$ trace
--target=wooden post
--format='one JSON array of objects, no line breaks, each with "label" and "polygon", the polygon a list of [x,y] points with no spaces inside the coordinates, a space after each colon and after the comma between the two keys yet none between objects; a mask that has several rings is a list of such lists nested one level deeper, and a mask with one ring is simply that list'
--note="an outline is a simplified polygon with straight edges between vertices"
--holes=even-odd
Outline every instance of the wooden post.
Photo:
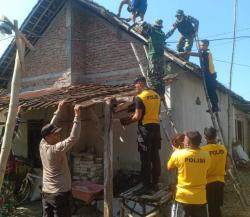
[{"label": "wooden post", "polygon": [[15,123],[15,118],[17,111],[17,107],[19,99],[18,99],[20,84],[21,74],[23,66],[23,62],[25,50],[25,46],[24,42],[20,36],[19,31],[18,33],[17,21],[15,22],[16,36],[16,43],[17,49],[16,54],[15,65],[12,80],[11,87],[11,91],[8,114],[6,122],[5,131],[3,138],[3,141],[1,149],[0,158],[0,191],[1,189],[5,173],[6,166],[11,148],[12,143],[12,139],[14,131]]},{"label": "wooden post", "polygon": [[113,128],[112,119],[111,100],[107,100],[105,103],[104,114],[105,115],[104,130],[104,217],[112,217],[113,215],[113,208],[112,204],[113,196]]},{"label": "wooden post", "polygon": [[[69,0],[68,1],[66,5],[66,38],[67,38],[66,42],[66,46],[67,62],[67,69],[70,73],[71,72],[72,66],[72,2],[73,1]],[[77,79],[73,81],[74,83]]]},{"label": "wooden post", "polygon": [[14,131],[15,123],[15,119],[17,111],[17,108],[19,100],[19,93],[21,77],[21,73],[25,70],[24,68],[24,64],[25,48],[26,46],[30,48],[32,51],[33,47],[28,41],[25,37],[18,29],[18,24],[16,20],[15,19],[14,24],[10,23],[15,33],[16,37],[16,48],[17,46],[15,64],[13,75],[12,77],[11,90],[8,114],[5,127],[5,131],[2,144],[0,156],[0,191],[2,190],[1,189],[5,173],[6,166],[10,152],[12,144],[12,140]]}]

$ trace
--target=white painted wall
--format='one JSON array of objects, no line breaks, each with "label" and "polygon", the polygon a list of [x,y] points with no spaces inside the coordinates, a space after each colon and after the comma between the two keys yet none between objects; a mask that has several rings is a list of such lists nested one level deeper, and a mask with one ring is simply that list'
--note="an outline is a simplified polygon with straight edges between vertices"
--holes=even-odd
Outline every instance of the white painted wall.
[{"label": "white painted wall", "polygon": [[[248,121],[246,113],[245,113],[240,110],[236,108],[234,108],[234,121],[237,120],[238,120],[242,121],[244,130],[244,143],[243,147],[245,151],[249,154],[250,154],[250,144],[249,137],[250,133],[249,130]],[[236,135],[235,124],[234,126],[233,138],[235,141],[236,137]]]},{"label": "white painted wall", "polygon": [[[212,123],[210,114],[206,112],[208,108],[203,87],[202,80],[198,77],[177,68],[175,68],[176,72],[180,73],[180,75],[175,83],[173,83],[171,90],[172,110],[173,118],[176,124],[177,128],[180,132],[187,130],[198,130],[202,134],[205,127],[212,126]],[[227,117],[227,95],[218,91],[217,92],[219,100],[219,106],[221,110],[219,113],[221,124],[223,127],[223,132],[227,142],[227,128],[228,124]],[[197,106],[196,101],[197,97],[199,97],[201,104]]]}]

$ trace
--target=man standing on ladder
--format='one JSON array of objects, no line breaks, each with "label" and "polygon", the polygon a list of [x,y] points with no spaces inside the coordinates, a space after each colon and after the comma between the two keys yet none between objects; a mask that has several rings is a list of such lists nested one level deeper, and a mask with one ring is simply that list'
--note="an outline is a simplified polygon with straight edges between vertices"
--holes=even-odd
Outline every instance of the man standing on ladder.
[{"label": "man standing on ladder", "polygon": [[[219,111],[218,102],[218,97],[216,91],[216,83],[217,73],[215,72],[215,68],[213,62],[212,54],[208,48],[209,46],[209,41],[205,39],[206,40],[201,40],[199,43],[199,53],[190,52],[188,53],[183,53],[180,55],[187,55],[200,57],[201,61],[201,68],[204,74],[205,79],[205,83],[207,90],[208,95],[212,106],[212,112],[216,113],[217,112]],[[209,110],[206,111],[209,112]]]},{"label": "man standing on ladder", "polygon": [[127,7],[128,12],[132,13],[132,17],[125,20],[128,22],[132,21],[131,20],[135,23],[137,17],[140,17],[142,22],[144,20],[144,16],[146,12],[147,8],[147,0],[122,0],[120,4],[117,16],[120,17],[123,6],[126,4],[128,5],[128,9]]},{"label": "man standing on ladder", "polygon": [[[198,20],[190,16],[187,16],[185,15],[183,10],[177,10],[176,15],[176,21],[173,25],[173,28],[166,34],[166,38],[168,38],[172,36],[177,28],[181,35],[177,44],[177,51],[180,52],[190,52],[192,49],[193,44],[196,33],[198,32],[199,22]],[[188,56],[185,58],[188,59]]]},{"label": "man standing on ladder", "polygon": [[145,32],[148,36],[148,60],[149,62],[148,67],[148,71],[147,75],[151,84],[152,84],[153,89],[163,98],[165,93],[165,84],[163,79],[165,75],[165,69],[164,50],[166,37],[164,32],[162,30],[163,26],[163,22],[161,19],[157,19],[153,25],[151,25],[145,22],[141,24],[144,33]]},{"label": "man standing on ladder", "polygon": [[144,188],[142,193],[150,194],[154,191],[158,191],[158,183],[161,172],[161,165],[159,153],[159,149],[161,148],[161,140],[159,120],[160,106],[160,96],[154,91],[148,88],[146,82],[146,78],[142,76],[138,76],[134,82],[136,91],[138,95],[135,99],[136,110],[132,117],[128,117],[120,119],[121,124],[125,126],[138,121],[138,137],[137,141],[138,145],[138,150],[140,154],[142,183]]}]

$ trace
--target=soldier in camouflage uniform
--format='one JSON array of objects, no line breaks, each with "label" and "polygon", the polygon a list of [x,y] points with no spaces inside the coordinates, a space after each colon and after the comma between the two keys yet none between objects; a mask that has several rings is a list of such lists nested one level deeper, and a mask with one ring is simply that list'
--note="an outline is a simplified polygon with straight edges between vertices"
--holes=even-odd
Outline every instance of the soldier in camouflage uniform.
[{"label": "soldier in camouflage uniform", "polygon": [[143,30],[148,36],[148,54],[149,62],[147,75],[151,83],[153,89],[162,97],[164,97],[165,91],[165,84],[163,80],[163,78],[165,75],[165,69],[164,50],[166,37],[164,32],[162,31],[163,25],[163,21],[161,20],[156,20],[154,24],[152,25],[148,24],[144,22],[142,25],[143,25]]},{"label": "soldier in camouflage uniform", "polygon": [[190,52],[192,49],[193,44],[195,36],[198,31],[199,21],[196,19],[190,16],[187,16],[185,15],[183,10],[177,10],[176,15],[176,21],[173,25],[173,28],[166,34],[166,38],[169,38],[174,33],[177,28],[181,35],[177,44],[177,51],[180,52]]}]

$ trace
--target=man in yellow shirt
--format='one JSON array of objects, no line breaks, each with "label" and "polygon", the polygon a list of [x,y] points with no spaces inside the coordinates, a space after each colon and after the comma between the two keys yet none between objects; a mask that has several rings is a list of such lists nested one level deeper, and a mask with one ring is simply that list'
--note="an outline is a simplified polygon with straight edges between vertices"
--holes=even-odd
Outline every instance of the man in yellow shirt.
[{"label": "man in yellow shirt", "polygon": [[[204,74],[204,77],[208,95],[212,106],[212,111],[210,112],[216,113],[220,111],[218,104],[218,97],[216,92],[217,86],[216,77],[217,79],[217,74],[215,70],[215,66],[214,66],[212,54],[209,48],[209,40],[204,39],[199,42],[199,53],[193,52],[185,52],[178,54],[181,56],[189,55],[192,56],[200,57],[201,69]],[[209,110],[206,111],[209,112]]]},{"label": "man in yellow shirt", "polygon": [[227,151],[224,145],[219,144],[218,145],[216,140],[217,138],[217,132],[215,128],[211,127],[209,128],[205,128],[204,130],[204,134],[207,141],[207,144],[201,147],[201,149],[209,152],[211,159],[211,164],[207,174],[207,182],[208,182],[206,187],[208,207],[209,213],[209,217],[222,217],[221,211],[220,208],[223,204],[224,179],[224,177],[226,173],[226,171],[229,167],[229,160],[227,156]]},{"label": "man in yellow shirt", "polygon": [[132,117],[126,118],[121,119],[121,125],[128,125],[134,122],[138,122],[138,137],[137,141],[138,145],[138,150],[140,154],[142,183],[143,183],[145,190],[144,192],[148,192],[149,193],[153,190],[158,190],[158,185],[159,177],[161,173],[161,165],[159,153],[159,149],[161,148],[161,140],[159,120],[160,106],[160,96],[153,90],[148,88],[146,84],[146,79],[142,76],[138,76],[134,82],[136,91],[138,95],[136,96],[135,101],[136,110]]},{"label": "man in yellow shirt", "polygon": [[178,169],[178,181],[176,194],[175,198],[176,208],[172,214],[172,217],[176,217],[179,216],[180,212],[184,212],[183,217],[207,217],[206,196],[206,191],[205,187],[207,182],[206,178],[208,169],[210,165],[210,157],[208,152],[204,151],[199,148],[201,141],[202,137],[198,131],[190,131],[185,133],[184,144],[184,149],[174,151],[167,164],[168,171],[169,170],[176,168]]}]

